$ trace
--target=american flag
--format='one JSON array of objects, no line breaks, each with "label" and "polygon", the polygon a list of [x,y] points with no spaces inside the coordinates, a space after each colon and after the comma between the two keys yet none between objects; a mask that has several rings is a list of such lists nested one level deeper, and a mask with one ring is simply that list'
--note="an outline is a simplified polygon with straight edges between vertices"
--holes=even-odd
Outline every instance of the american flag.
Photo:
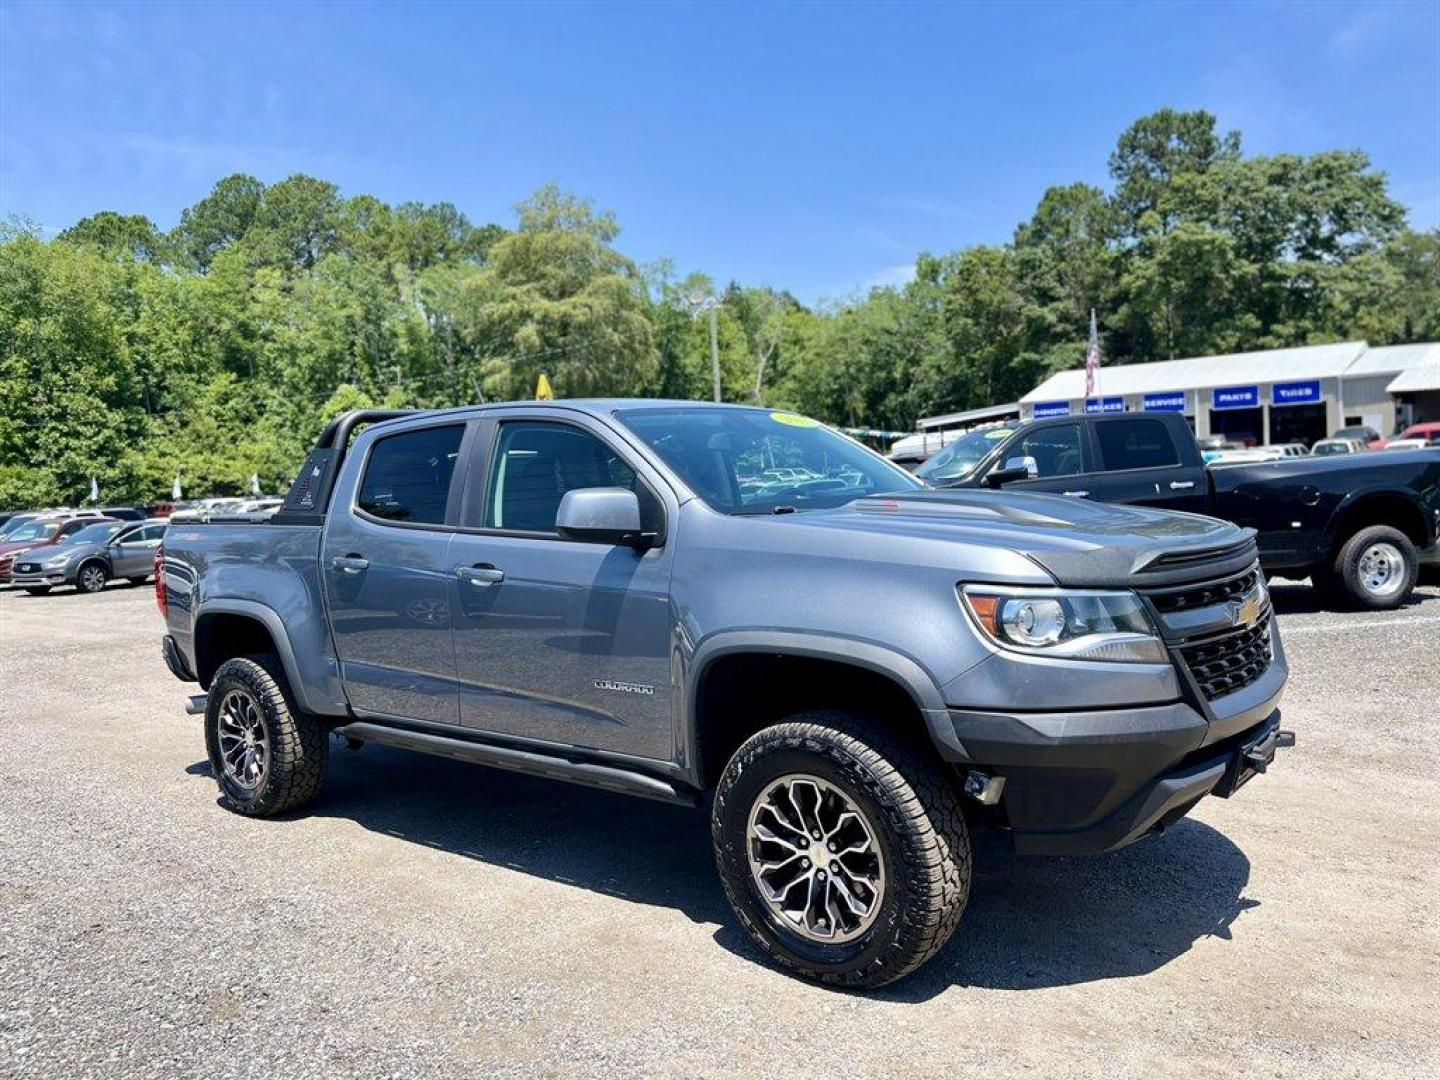
[{"label": "american flag", "polygon": [[1086,382],[1085,395],[1087,398],[1096,394],[1098,383],[1098,374],[1101,360],[1096,315],[1092,308],[1090,323],[1088,344],[1085,362]]}]

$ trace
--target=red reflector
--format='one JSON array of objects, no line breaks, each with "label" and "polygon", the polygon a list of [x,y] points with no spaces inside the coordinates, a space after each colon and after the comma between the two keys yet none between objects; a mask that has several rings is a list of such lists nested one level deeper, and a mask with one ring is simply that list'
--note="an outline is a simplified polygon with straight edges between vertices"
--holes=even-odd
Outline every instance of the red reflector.
[{"label": "red reflector", "polygon": [[166,590],[163,547],[163,543],[156,550],[154,565],[155,596],[158,609],[163,616],[168,616],[168,599]]}]

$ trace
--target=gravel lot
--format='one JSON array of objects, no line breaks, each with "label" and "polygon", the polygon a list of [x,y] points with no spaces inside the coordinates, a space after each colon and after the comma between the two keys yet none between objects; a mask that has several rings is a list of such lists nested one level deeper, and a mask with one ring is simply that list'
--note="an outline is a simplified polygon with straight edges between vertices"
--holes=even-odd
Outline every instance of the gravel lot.
[{"label": "gravel lot", "polygon": [[1293,672],[1285,712],[1300,744],[1230,802],[1210,798],[1169,834],[1095,861],[1019,860],[993,841],[980,845],[970,909],[953,943],[914,979],[865,998],[814,988],[761,965],[730,917],[711,866],[705,818],[695,812],[378,748],[334,753],[327,789],[311,812],[294,820],[250,821],[218,809],[197,720],[158,655],[160,624],[149,588],[113,587],[97,597],[0,592],[0,1076],[491,1076],[620,1072],[662,1075],[985,1075],[1384,1076],[1440,1076],[1440,673],[1440,589],[1427,586],[1403,612],[1357,615],[1316,611],[1307,588],[1275,584]]}]

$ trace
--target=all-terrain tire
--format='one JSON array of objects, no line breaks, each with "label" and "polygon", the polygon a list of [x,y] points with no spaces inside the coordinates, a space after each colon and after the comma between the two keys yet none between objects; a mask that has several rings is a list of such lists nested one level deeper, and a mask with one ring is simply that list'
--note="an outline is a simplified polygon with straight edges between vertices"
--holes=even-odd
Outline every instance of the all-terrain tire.
[{"label": "all-terrain tire", "polygon": [[[1332,567],[1334,579],[1347,605],[1364,610],[1386,610],[1399,607],[1414,589],[1418,575],[1418,558],[1413,544],[1405,534],[1391,526],[1375,525],[1360,529],[1341,546]],[[1380,588],[1373,587],[1377,581],[1384,581]]]},{"label": "all-terrain tire", "polygon": [[[276,816],[299,808],[313,799],[322,786],[328,755],[328,732],[317,718],[297,710],[291,699],[282,666],[273,654],[231,659],[219,667],[209,688],[205,720],[205,734],[208,759],[220,788],[223,805],[240,814],[258,817]],[[228,772],[221,758],[220,714],[232,692],[248,697],[258,709],[268,756],[262,776],[253,787],[246,787]]]},{"label": "all-terrain tire", "polygon": [[[969,894],[972,862],[969,834],[955,786],[938,762],[929,760],[925,752],[865,717],[843,712],[800,712],[752,736],[733,754],[719,782],[712,809],[712,834],[718,871],[729,901],[747,932],[772,960],[797,974],[828,985],[858,989],[880,987],[912,973],[944,946],[958,925]],[[812,775],[839,789],[872,824],[887,870],[877,918],[863,935],[843,944],[817,943],[784,923],[760,894],[749,865],[748,832],[752,808],[774,781],[789,775]]]}]

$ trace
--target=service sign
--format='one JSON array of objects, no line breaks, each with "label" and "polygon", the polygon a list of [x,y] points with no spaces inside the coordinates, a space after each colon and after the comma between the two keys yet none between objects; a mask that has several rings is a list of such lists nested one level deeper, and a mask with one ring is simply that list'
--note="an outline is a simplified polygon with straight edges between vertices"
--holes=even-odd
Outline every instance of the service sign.
[{"label": "service sign", "polygon": [[1217,410],[1259,407],[1260,402],[1258,386],[1238,386],[1212,389],[1212,407]]},{"label": "service sign", "polygon": [[1143,411],[1150,412],[1160,412],[1183,413],[1187,410],[1186,392],[1182,391],[1161,393],[1145,394],[1143,398]]},{"label": "service sign", "polygon": [[1274,406],[1284,406],[1319,403],[1322,401],[1321,384],[1319,380],[1273,384],[1270,403]]},{"label": "service sign", "polygon": [[1050,402],[1036,403],[1032,414],[1035,419],[1041,419],[1059,416],[1068,416],[1071,412],[1069,401]]},{"label": "service sign", "polygon": [[1098,414],[1121,413],[1125,411],[1125,404],[1124,397],[1105,397],[1086,400],[1086,414]]}]

